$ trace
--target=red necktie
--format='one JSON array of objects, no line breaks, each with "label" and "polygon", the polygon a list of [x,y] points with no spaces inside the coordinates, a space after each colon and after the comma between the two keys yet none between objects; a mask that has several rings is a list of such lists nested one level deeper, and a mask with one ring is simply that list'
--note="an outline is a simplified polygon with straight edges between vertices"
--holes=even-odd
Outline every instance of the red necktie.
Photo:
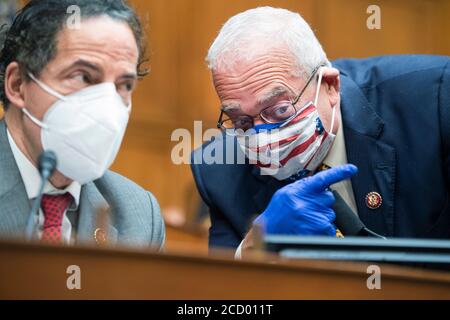
[{"label": "red necktie", "polygon": [[44,195],[42,199],[41,205],[44,215],[44,225],[43,232],[41,237],[41,241],[49,243],[60,244],[62,241],[61,232],[64,213],[67,209],[73,198],[69,193],[66,193],[62,195]]}]

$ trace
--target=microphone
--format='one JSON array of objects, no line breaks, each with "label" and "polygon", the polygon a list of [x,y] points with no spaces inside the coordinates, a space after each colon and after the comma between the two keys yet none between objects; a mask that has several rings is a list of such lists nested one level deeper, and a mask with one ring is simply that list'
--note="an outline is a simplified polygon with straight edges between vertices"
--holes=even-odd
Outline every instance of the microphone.
[{"label": "microphone", "polygon": [[57,164],[57,159],[56,154],[52,151],[44,151],[40,156],[38,160],[39,171],[41,175],[41,177],[45,182],[52,175],[56,168]]},{"label": "microphone", "polygon": [[333,206],[333,209],[336,214],[336,218],[335,223],[336,227],[342,232],[344,236],[359,236],[374,237],[383,239],[387,239],[386,238],[368,229],[337,192],[333,190],[332,192],[336,200]]},{"label": "microphone", "polygon": [[57,159],[56,154],[52,151],[44,151],[40,156],[38,160],[38,167],[40,174],[41,178],[41,182],[38,195],[34,201],[32,208],[29,215],[33,215],[37,213],[40,207],[41,202],[46,181],[49,179],[56,169],[57,163]]}]

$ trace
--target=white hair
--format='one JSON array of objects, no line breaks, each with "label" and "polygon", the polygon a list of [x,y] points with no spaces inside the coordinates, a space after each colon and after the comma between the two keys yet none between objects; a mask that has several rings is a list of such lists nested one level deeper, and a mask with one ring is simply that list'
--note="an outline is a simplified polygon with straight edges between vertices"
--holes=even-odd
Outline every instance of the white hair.
[{"label": "white hair", "polygon": [[224,68],[231,67],[236,61],[249,61],[257,55],[268,53],[274,49],[287,48],[292,56],[297,70],[291,70],[296,75],[309,76],[319,64],[331,65],[322,47],[307,22],[298,14],[285,9],[269,7],[258,7],[238,14],[229,19],[222,28],[210,48],[206,60],[210,69],[214,71],[220,67]]}]

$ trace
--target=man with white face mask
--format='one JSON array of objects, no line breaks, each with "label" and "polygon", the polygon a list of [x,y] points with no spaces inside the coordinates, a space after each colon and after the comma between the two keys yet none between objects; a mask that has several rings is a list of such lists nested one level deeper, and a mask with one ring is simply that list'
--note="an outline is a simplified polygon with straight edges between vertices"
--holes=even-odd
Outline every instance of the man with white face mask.
[{"label": "man with white face mask", "polygon": [[[5,110],[4,120],[0,120],[0,235],[37,240],[55,244],[103,243],[162,247],[165,235],[164,226],[157,201],[151,194],[120,175],[108,171],[120,148],[130,116],[132,93],[138,77],[144,75],[139,66],[143,58],[143,41],[140,23],[132,8],[122,1],[78,0],[45,0],[30,2],[19,12],[10,28],[3,30],[4,40],[0,58],[0,97]],[[57,158],[56,170],[44,187],[44,194],[38,211],[30,213],[32,204],[38,196],[41,181],[37,163],[42,151],[53,151]],[[83,16],[77,28],[68,28],[67,7],[78,5]],[[109,208],[112,214],[110,224],[98,226],[98,211],[103,208]]]},{"label": "man with white face mask", "polygon": [[[341,60],[331,64],[308,24],[298,14],[282,9],[263,7],[246,11],[231,18],[223,27],[209,50],[207,59],[221,107],[218,125],[224,134],[192,154],[192,169],[199,191],[211,213],[210,247],[250,247],[253,227],[258,224],[266,234],[337,236],[339,232],[335,222],[338,209],[345,207],[354,217],[359,217],[372,233],[390,237],[450,238],[450,205],[448,201],[450,180],[450,58],[435,56],[390,56],[361,60]],[[223,159],[214,165],[204,161],[210,150],[223,151]],[[243,157],[247,160],[242,165],[236,161]]]}]

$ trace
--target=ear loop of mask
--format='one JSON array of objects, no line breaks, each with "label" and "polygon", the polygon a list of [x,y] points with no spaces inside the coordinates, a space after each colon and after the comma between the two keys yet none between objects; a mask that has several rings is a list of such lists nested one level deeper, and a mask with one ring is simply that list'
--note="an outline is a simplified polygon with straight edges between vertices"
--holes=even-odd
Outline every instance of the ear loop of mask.
[{"label": "ear loop of mask", "polygon": [[[61,100],[66,100],[66,97],[65,97],[54,90],[36,78],[33,74],[29,72],[28,75],[41,89],[45,91],[49,94]],[[22,108],[22,112],[27,115],[30,120],[40,127],[44,129],[49,129],[49,126],[42,122],[32,115],[31,114],[26,108]]]},{"label": "ear loop of mask", "polygon": [[36,118],[32,115],[31,114],[26,108],[22,108],[22,112],[27,115],[28,118],[37,125],[43,129],[49,129],[49,126],[44,123]]},{"label": "ear loop of mask", "polygon": [[126,107],[127,111],[130,116],[132,109],[132,103],[131,99],[129,103]]},{"label": "ear loop of mask", "polygon": [[[319,72],[318,87],[316,91],[315,99],[314,104],[317,109],[318,106],[318,99],[321,85],[323,76],[323,68],[320,68]],[[333,105],[332,117],[330,129],[328,132],[332,134],[333,134],[332,131],[334,127],[335,119],[335,113],[336,109]]]},{"label": "ear loop of mask", "polygon": [[[22,112],[33,122],[40,127],[44,129],[48,129],[48,127],[46,124],[39,120],[30,113],[26,108],[22,108]],[[35,82],[43,89],[46,91],[42,86],[43,84],[39,81],[30,73],[28,73],[29,77]]]},{"label": "ear loop of mask", "polygon": [[44,83],[37,79],[32,73],[28,73],[29,76],[38,86],[49,94],[61,100],[66,100],[66,97],[57,92]]}]

